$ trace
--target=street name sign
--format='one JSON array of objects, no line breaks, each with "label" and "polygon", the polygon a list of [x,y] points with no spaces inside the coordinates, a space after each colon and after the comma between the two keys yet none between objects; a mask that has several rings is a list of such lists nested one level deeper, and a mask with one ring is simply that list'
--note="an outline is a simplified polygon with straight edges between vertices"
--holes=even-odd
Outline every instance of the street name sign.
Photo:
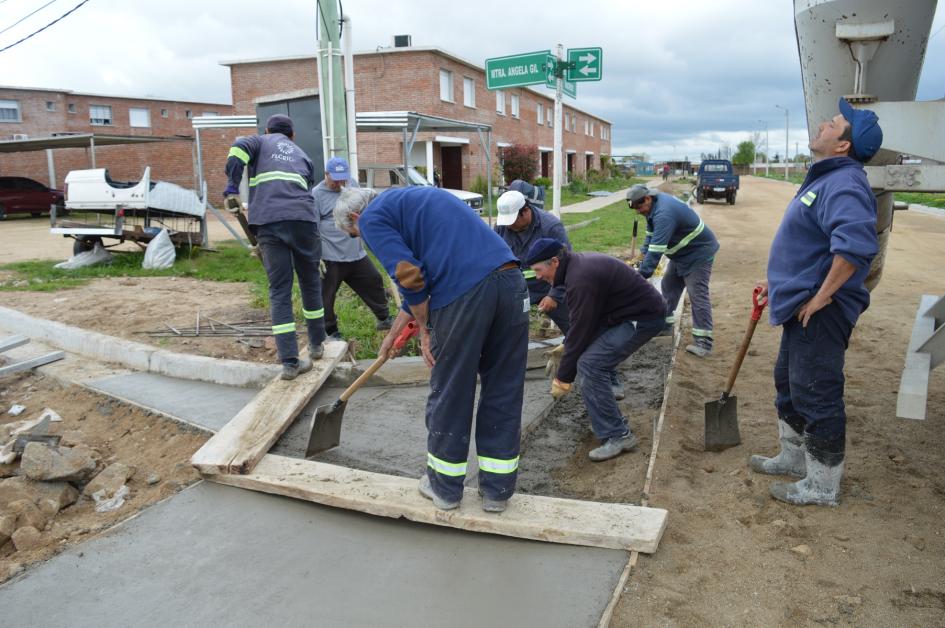
[{"label": "street name sign", "polygon": [[[569,97],[576,99],[576,83],[563,78],[562,81],[562,92]],[[553,74],[546,79],[546,87],[552,89],[556,89],[556,78]]]},{"label": "street name sign", "polygon": [[550,54],[550,50],[487,59],[485,69],[487,89],[491,90],[545,83],[546,79],[546,60]]},{"label": "street name sign", "polygon": [[600,81],[602,77],[602,49],[598,47],[592,47],[590,48],[582,48],[568,49],[567,53],[568,69],[565,79],[575,82]]}]

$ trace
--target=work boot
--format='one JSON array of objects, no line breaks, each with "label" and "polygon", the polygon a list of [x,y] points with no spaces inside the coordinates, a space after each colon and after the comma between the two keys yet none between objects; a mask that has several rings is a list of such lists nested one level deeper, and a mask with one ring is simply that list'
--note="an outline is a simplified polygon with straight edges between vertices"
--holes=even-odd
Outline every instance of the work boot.
[{"label": "work boot", "polygon": [[803,435],[795,431],[787,421],[779,418],[778,425],[781,450],[775,457],[766,457],[758,455],[751,455],[749,462],[750,469],[758,473],[773,475],[788,475],[803,479],[806,475],[806,465],[803,446]]},{"label": "work boot", "polygon": [[497,500],[486,497],[481,488],[479,494],[482,500],[482,507],[483,511],[493,513],[499,513],[505,511],[508,503],[508,499],[503,499]]},{"label": "work boot", "polygon": [[606,439],[602,445],[594,449],[589,452],[589,457],[592,461],[597,462],[604,461],[615,457],[626,451],[631,451],[637,446],[638,442],[633,432],[629,432],[621,437],[613,437]]},{"label": "work boot", "polygon": [[686,351],[697,356],[697,357],[704,358],[711,354],[712,350],[712,345],[700,340],[696,340],[695,342],[686,346]]},{"label": "work boot", "polygon": [[821,452],[812,447],[808,438],[805,443],[806,477],[794,483],[775,482],[769,489],[771,496],[780,501],[794,505],[814,505],[835,506],[839,505],[839,490],[844,468],[844,456],[842,452],[838,454]]},{"label": "work boot", "polygon": [[459,500],[451,502],[443,499],[436,495],[428,476],[425,472],[420,478],[418,487],[420,494],[424,497],[433,501],[435,507],[441,510],[452,510],[458,508],[460,504]]},{"label": "work boot", "polygon": [[309,355],[312,360],[317,360],[322,358],[324,354],[324,343],[322,342],[316,344],[309,342]]},{"label": "work boot", "polygon": [[381,331],[387,330],[391,329],[395,320],[393,316],[389,315],[384,319],[379,319],[376,324],[376,330]]},{"label": "work boot", "polygon": [[281,377],[284,380],[293,380],[300,374],[308,372],[312,369],[312,361],[309,359],[296,358],[296,359],[283,362],[283,369]]},{"label": "work boot", "polygon": [[623,400],[625,397],[625,393],[623,385],[621,384],[615,371],[611,371],[610,376],[611,386],[613,394],[615,400]]}]

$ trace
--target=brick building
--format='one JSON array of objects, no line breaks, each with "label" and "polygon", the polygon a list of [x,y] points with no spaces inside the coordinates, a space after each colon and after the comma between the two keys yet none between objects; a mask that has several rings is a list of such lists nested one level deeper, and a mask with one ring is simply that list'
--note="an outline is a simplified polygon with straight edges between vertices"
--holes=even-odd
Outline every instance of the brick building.
[{"label": "brick building", "polygon": [[[523,88],[490,91],[486,89],[485,73],[482,67],[437,48],[405,47],[384,49],[353,55],[357,112],[386,111],[410,111],[458,120],[489,124],[493,127],[494,148],[493,163],[498,164],[502,148],[512,144],[537,145],[536,159],[542,176],[552,177],[554,99],[550,90]],[[253,115],[261,104],[312,97],[316,94],[317,75],[316,58],[310,56],[223,62],[231,71],[234,114]],[[475,133],[458,133],[447,136],[421,132],[410,157],[411,165],[424,167],[430,178],[430,165],[442,171],[444,187],[468,189],[476,175],[486,176],[486,162]],[[582,176],[589,170],[601,168],[601,157],[611,154],[611,126],[609,121],[572,106],[565,98],[563,113],[563,148],[565,152],[565,172],[572,176]],[[361,163],[402,163],[402,140],[397,134],[358,133],[358,156]]]},{"label": "brick building", "polygon": [[[167,137],[181,136],[185,141],[95,147],[96,167],[106,167],[113,178],[120,180],[138,180],[146,166],[151,166],[153,179],[168,181],[190,188],[194,187],[194,160],[191,118],[202,115],[231,115],[233,107],[229,104],[129,98],[80,93],[64,90],[8,87],[0,87],[0,140],[44,138],[55,134],[90,133],[107,135]],[[0,154],[0,176],[25,176],[60,188],[69,170],[91,168],[92,160],[89,148],[54,149],[51,156],[57,181],[49,181],[49,165],[45,151]]]}]

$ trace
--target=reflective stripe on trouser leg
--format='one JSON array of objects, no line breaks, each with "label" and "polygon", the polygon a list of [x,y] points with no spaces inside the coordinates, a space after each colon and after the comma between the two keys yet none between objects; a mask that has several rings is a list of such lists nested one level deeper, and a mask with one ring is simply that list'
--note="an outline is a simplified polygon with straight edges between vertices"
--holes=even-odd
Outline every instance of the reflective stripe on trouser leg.
[{"label": "reflective stripe on trouser leg", "polygon": [[504,460],[486,457],[482,456],[478,456],[478,461],[480,473],[484,472],[500,474],[507,474],[516,472],[519,464],[519,457]]},{"label": "reflective stripe on trouser leg", "polygon": [[690,273],[685,277],[685,283],[689,296],[692,314],[692,331],[695,341],[699,344],[711,348],[713,343],[713,321],[709,286],[713,262],[711,260],[692,269]]},{"label": "reflective stripe on trouser leg", "polygon": [[428,452],[428,467],[437,473],[451,477],[464,477],[467,471],[467,464],[465,461],[459,462],[449,462],[441,459]]}]

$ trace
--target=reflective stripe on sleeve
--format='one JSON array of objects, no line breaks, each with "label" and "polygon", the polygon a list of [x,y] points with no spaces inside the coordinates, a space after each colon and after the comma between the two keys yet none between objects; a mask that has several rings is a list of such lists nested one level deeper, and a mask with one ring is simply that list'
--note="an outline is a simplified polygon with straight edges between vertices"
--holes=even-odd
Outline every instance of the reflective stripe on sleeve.
[{"label": "reflective stripe on sleeve", "polygon": [[810,207],[816,198],[817,194],[811,191],[809,191],[804,194],[804,196],[799,200],[807,206]]},{"label": "reflective stripe on sleeve", "polygon": [[310,311],[304,309],[304,307],[302,311],[305,319],[309,320],[316,319],[324,317],[324,308],[318,310]]},{"label": "reflective stripe on sleeve", "polygon": [[428,452],[428,466],[438,473],[448,476],[455,477],[463,476],[466,474],[467,462],[457,463],[451,463],[438,458]]},{"label": "reflective stripe on sleeve", "polygon": [[675,323],[675,316],[667,316],[665,319],[665,323],[671,325]]},{"label": "reflective stripe on sleeve", "polygon": [[526,280],[531,279],[535,279],[537,276],[535,271],[530,269],[526,270],[522,271],[523,276]]},{"label": "reflective stripe on sleeve", "polygon": [[661,253],[667,252],[667,245],[660,245],[650,244],[648,247],[648,252],[652,252]]},{"label": "reflective stripe on sleeve", "polygon": [[704,223],[701,219],[696,228],[688,234],[675,246],[665,251],[666,255],[671,255],[679,251],[687,245],[703,231],[705,227]]},{"label": "reflective stripe on sleeve", "polygon": [[286,324],[274,325],[272,327],[272,333],[275,335],[287,333],[292,333],[296,331],[296,326],[295,322],[285,323]]},{"label": "reflective stripe on sleeve", "polygon": [[519,456],[511,459],[498,459],[481,456],[478,456],[478,464],[481,471],[499,474],[509,474],[517,471],[519,462]]},{"label": "reflective stripe on sleeve", "polygon": [[228,154],[228,157],[236,157],[245,164],[248,164],[250,157],[248,153],[242,149],[236,146],[232,146]]}]

